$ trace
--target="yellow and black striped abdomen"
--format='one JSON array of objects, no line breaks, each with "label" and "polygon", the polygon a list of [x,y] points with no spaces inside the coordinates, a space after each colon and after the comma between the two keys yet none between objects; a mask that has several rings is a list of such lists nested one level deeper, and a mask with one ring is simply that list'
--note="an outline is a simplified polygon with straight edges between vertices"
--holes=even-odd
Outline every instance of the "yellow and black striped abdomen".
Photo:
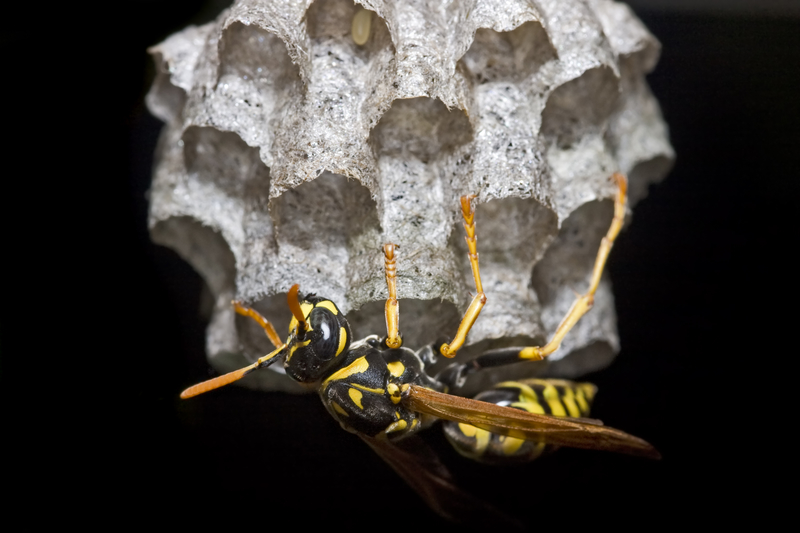
[{"label": "yellow and black striped abdomen", "polygon": [[[591,403],[597,388],[590,383],[578,383],[562,380],[528,379],[527,380],[503,382],[491,389],[477,395],[474,399],[539,414],[577,418],[589,416]],[[492,464],[511,464],[530,461],[557,448],[541,442],[528,441],[494,434],[467,424],[445,421],[444,426],[447,438],[460,454],[480,462]]]}]

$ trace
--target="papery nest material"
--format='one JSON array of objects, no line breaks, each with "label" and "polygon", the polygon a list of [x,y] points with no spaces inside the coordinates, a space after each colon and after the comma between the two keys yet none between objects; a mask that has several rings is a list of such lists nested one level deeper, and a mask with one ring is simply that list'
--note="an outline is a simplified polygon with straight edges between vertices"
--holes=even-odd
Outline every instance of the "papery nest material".
[{"label": "papery nest material", "polygon": [[[599,243],[612,216],[613,171],[629,175],[631,207],[668,171],[674,156],[659,108],[644,78],[658,60],[659,44],[626,5],[607,0],[492,0],[448,3],[323,0],[312,1],[240,0],[205,26],[187,28],[150,49],[160,71],[147,99],[150,111],[167,123],[160,138],[151,193],[150,226],[153,239],[176,250],[204,277],[215,303],[207,335],[208,358],[221,372],[239,367],[272,350],[258,325],[236,316],[230,303],[235,297],[260,311],[284,334],[290,318],[284,296],[292,284],[334,300],[347,315],[357,337],[386,333],[382,311],[386,294],[381,247],[387,241],[402,245],[397,255],[400,326],[407,347],[417,348],[453,333],[474,289],[461,227],[458,196],[477,194],[476,223],[483,284],[489,300],[458,358],[466,358],[492,347],[542,343],[552,334],[575,296],[587,283]],[[612,290],[604,277],[591,310],[547,361],[507,371],[572,377],[607,366],[619,348]],[[261,372],[248,379],[251,386],[296,391],[296,385],[277,372]],[[351,30],[360,5],[369,11],[369,35],[363,46],[355,43]]]}]

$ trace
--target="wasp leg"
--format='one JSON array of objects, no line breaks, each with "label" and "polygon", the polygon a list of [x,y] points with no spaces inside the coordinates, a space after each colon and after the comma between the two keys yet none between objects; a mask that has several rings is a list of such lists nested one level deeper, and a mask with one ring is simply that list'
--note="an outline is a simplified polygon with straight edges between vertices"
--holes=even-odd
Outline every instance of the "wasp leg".
[{"label": "wasp leg", "polygon": [[[541,360],[555,351],[560,345],[565,336],[585,313],[592,307],[595,293],[599,285],[602,273],[608,256],[622,225],[625,212],[627,180],[621,173],[615,173],[612,177],[618,187],[615,203],[614,216],[607,234],[602,240],[595,262],[589,289],[586,293],[578,297],[558,327],[552,339],[543,347],[513,347],[490,350],[469,362],[450,365],[435,378],[451,389],[457,389],[464,385],[466,376],[485,368],[501,366],[527,360]],[[472,267],[477,270],[477,255]]]},{"label": "wasp leg", "polygon": [[285,355],[283,351],[286,345],[281,345],[269,354],[260,358],[254,363],[245,367],[211,379],[192,386],[184,390],[180,395],[181,399],[186,399],[223,387],[240,379],[254,371],[271,365]]},{"label": "wasp leg", "polygon": [[464,220],[464,227],[467,234],[465,238],[469,249],[469,258],[477,291],[460,324],[456,334],[452,342],[443,344],[439,347],[439,351],[444,357],[452,358],[464,344],[466,337],[481,311],[487,300],[486,296],[483,290],[480,275],[474,221],[474,212],[470,202],[476,195],[461,196],[461,207]]},{"label": "wasp leg", "polygon": [[241,315],[248,317],[256,321],[264,330],[267,336],[275,348],[283,347],[284,343],[280,339],[275,329],[269,321],[254,309],[244,306],[241,302],[233,300],[232,303],[236,312]]},{"label": "wasp leg", "polygon": [[577,298],[557,329],[551,340],[544,347],[526,347],[519,352],[519,358],[525,360],[541,360],[555,351],[560,345],[565,336],[585,313],[593,306],[595,293],[599,285],[604,267],[615,240],[622,226],[625,214],[627,183],[626,177],[619,173],[615,173],[611,178],[617,184],[618,190],[615,199],[614,216],[606,236],[604,236],[597,254],[588,291]]},{"label": "wasp leg", "polygon": [[385,259],[385,274],[388,291],[389,294],[385,306],[385,316],[387,331],[387,336],[385,342],[389,348],[399,348],[402,344],[402,339],[399,332],[399,304],[397,299],[396,284],[396,260],[394,254],[395,249],[400,247],[398,245],[387,243],[383,248]]},{"label": "wasp leg", "polygon": [[[233,300],[232,304],[235,310],[239,314],[253,319],[264,329],[267,336],[276,349],[272,352],[260,358],[255,362],[245,367],[200,383],[188,388],[181,393],[180,398],[185,399],[190,398],[235,382],[254,371],[271,365],[285,355],[284,351],[286,344],[281,341],[271,323],[254,309],[244,306],[241,302]],[[296,301],[298,285],[294,285],[288,294],[290,303],[293,297]]]}]

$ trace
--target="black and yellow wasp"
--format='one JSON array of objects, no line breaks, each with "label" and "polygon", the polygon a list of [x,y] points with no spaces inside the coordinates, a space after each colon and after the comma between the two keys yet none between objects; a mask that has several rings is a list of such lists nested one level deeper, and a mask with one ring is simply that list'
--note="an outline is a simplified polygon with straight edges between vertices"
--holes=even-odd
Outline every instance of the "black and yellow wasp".
[{"label": "black and yellow wasp", "polygon": [[438,356],[453,357],[461,347],[487,299],[481,286],[471,195],[460,198],[471,265],[477,291],[452,341],[414,351],[404,347],[399,330],[399,306],[396,293],[396,244],[384,245],[385,271],[389,294],[385,308],[387,335],[354,340],[347,320],[332,300],[310,294],[301,297],[298,284],[288,292],[288,304],[293,316],[286,341],[282,342],[271,324],[254,310],[234,301],[236,311],[259,322],[277,349],[251,365],[188,388],[180,396],[188,398],[234,382],[249,373],[282,360],[287,375],[298,382],[315,388],[329,413],[348,431],[357,434],[394,468],[423,498],[435,512],[458,521],[481,510],[482,504],[459,490],[429,451],[411,436],[437,419],[444,419],[447,438],[462,455],[487,463],[506,464],[534,459],[546,450],[561,446],[612,451],[658,459],[659,453],[645,441],[587,418],[596,387],[567,381],[534,379],[501,383],[471,399],[457,396],[468,375],[483,369],[528,360],[540,360],[556,350],[567,333],[590,308],[608,255],[621,227],[625,210],[627,181],[622,174],[612,176],[617,185],[614,217],[600,247],[588,291],[577,298],[550,341],[542,347],[520,347],[491,350],[468,362],[451,364],[433,377],[425,372]]}]

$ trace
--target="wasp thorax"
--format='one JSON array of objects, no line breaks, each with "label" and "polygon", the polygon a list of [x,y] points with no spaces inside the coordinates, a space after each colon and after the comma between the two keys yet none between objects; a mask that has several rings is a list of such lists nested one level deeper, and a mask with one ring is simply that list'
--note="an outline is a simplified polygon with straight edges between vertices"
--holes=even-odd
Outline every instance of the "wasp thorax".
[{"label": "wasp thorax", "polygon": [[284,365],[287,374],[298,382],[305,383],[319,381],[344,359],[337,357],[347,352],[350,342],[350,329],[348,323],[332,301],[309,296],[302,306],[313,305],[306,317],[306,328],[299,324],[293,331]]}]

